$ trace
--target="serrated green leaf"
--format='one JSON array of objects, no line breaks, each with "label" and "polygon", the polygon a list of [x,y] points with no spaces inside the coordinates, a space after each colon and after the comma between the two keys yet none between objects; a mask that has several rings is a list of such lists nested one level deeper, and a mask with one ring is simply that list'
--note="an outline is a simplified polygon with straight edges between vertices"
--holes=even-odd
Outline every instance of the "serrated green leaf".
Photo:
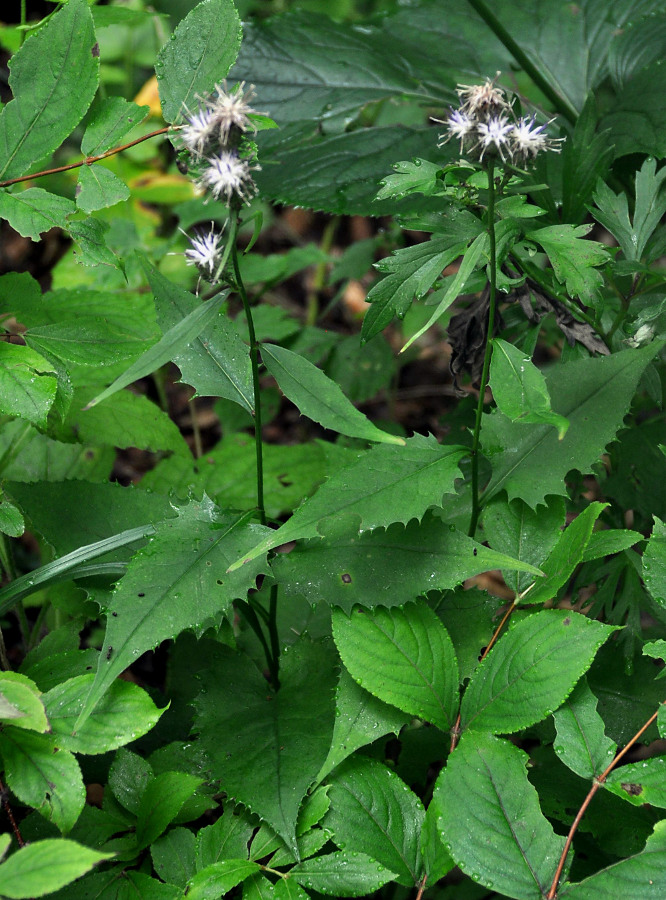
[{"label": "serrated green leaf", "polygon": [[376,427],[347,399],[338,385],[304,357],[287,349],[271,344],[261,344],[261,357],[264,364],[286,397],[296,405],[301,413],[324,427],[345,435],[365,440],[404,446],[405,442],[401,437],[383,431]]},{"label": "serrated green leaf", "polygon": [[425,602],[420,601],[401,608],[377,608],[371,611],[355,608],[349,616],[337,608],[332,611],[333,636],[344,665],[356,681],[378,698],[404,711],[434,724],[446,732],[453,724],[458,704],[458,671],[454,649],[445,627]]},{"label": "serrated green leaf", "polygon": [[507,734],[535,724],[557,709],[570,693],[578,680],[590,666],[598,649],[616,629],[612,626],[603,625],[580,614],[563,610],[543,610],[520,621],[503,636],[479,665],[464,695],[461,710],[462,729],[484,730]]},{"label": "serrated green leaf", "polygon": [[654,520],[654,526],[643,556],[643,575],[645,584],[654,600],[661,606],[666,606],[666,524],[655,515]]},{"label": "serrated green leaf", "polygon": [[564,436],[569,426],[568,419],[552,411],[548,391],[543,374],[534,365],[529,357],[512,345],[496,337],[493,341],[493,351],[490,373],[490,382],[495,402],[502,413],[514,422],[549,424],[557,428],[560,441]]},{"label": "serrated green leaf", "polygon": [[[432,802],[436,809],[443,841],[458,866],[467,874],[486,887],[519,900],[541,900],[550,886],[566,839],[554,833],[553,828],[541,812],[536,791],[527,778],[528,754],[507,742],[481,732],[473,732],[463,736],[437,781]],[[478,840],[482,834],[492,835],[492,840]]]},{"label": "serrated green leaf", "polygon": [[643,372],[651,359],[664,345],[660,342],[655,342],[642,349],[622,351],[606,357],[582,359],[554,366],[546,378],[553,409],[570,420],[570,427],[562,442],[547,425],[516,425],[497,411],[484,418],[481,433],[481,441],[484,453],[492,462],[493,474],[483,496],[488,500],[504,488],[510,500],[519,496],[533,509],[544,501],[547,495],[565,495],[564,476],[574,467],[584,474],[588,473],[621,426]]},{"label": "serrated green leaf", "polygon": [[20,417],[43,427],[46,427],[46,418],[56,396],[57,382],[52,365],[38,353],[28,347],[4,342],[0,346],[0,414]]},{"label": "serrated green leaf", "polygon": [[12,900],[17,900],[49,894],[83,875],[99,862],[111,858],[112,854],[98,852],[73,841],[64,839],[49,839],[28,844],[20,849],[0,865],[0,894]]},{"label": "serrated green leaf", "polygon": [[95,38],[92,17],[86,0],[72,0],[30,36],[12,58],[9,82],[14,99],[5,105],[0,114],[0,179],[7,180],[21,175],[35,162],[55,150],[68,137],[88,109],[97,88],[99,63],[98,54],[94,52]]},{"label": "serrated green leaf", "polygon": [[154,868],[156,872],[165,882],[176,885],[183,889],[196,872],[195,853],[195,845],[197,838],[190,829],[179,827],[171,829],[152,843],[150,850]]},{"label": "serrated green leaf", "polygon": [[184,772],[162,772],[149,781],[142,794],[137,812],[136,835],[138,850],[146,847],[162,833],[177,815],[184,803],[202,783],[202,779]]},{"label": "serrated green leaf", "polygon": [[216,84],[224,79],[237,56],[241,38],[241,23],[232,0],[202,0],[179,24],[170,39],[159,52],[155,68],[164,118],[171,124],[188,108],[193,111],[197,108],[197,96],[211,92]]},{"label": "serrated green leaf", "polygon": [[613,759],[618,746],[605,735],[603,721],[597,710],[597,699],[590,689],[584,677],[566,701],[554,714],[554,719],[557,735],[554,747],[555,752],[563,763],[574,772],[583,778],[591,780],[601,775]]},{"label": "serrated green leaf", "polygon": [[0,218],[6,219],[12,227],[24,237],[28,237],[34,241],[38,241],[41,234],[53,228],[62,226],[66,218],[76,212],[76,206],[71,200],[51,193],[39,188],[30,188],[10,193],[0,189]]},{"label": "serrated green leaf", "polygon": [[76,196],[76,202],[78,207],[87,213],[110,207],[129,198],[130,191],[126,184],[114,173],[104,166],[99,164],[81,166],[79,174]]},{"label": "serrated green leaf", "polygon": [[[223,397],[235,402],[252,414],[254,409],[254,396],[248,347],[239,336],[234,322],[222,313],[205,324],[189,343],[178,348],[172,358],[181,371],[182,381],[195,387],[195,396],[210,396]],[[144,262],[144,267],[155,298],[158,322],[165,336],[178,326],[179,322],[192,315],[202,305],[191,293],[171,283],[158,270]],[[224,300],[227,294],[220,295]]]},{"label": "serrated green leaf", "polygon": [[164,710],[158,710],[148,694],[136,685],[118,680],[112,684],[89,718],[74,732],[74,724],[81,712],[95,678],[94,674],[86,674],[69,679],[44,694],[43,699],[53,734],[57,736],[59,746],[81,754],[95,754],[108,752],[139,738],[153,727],[159,719]]},{"label": "serrated green leaf", "polygon": [[442,169],[441,165],[425,160],[417,159],[410,161],[402,161],[394,164],[393,168],[396,174],[387,176],[381,183],[381,188],[377,195],[378,200],[390,198],[401,198],[408,194],[419,192],[430,194],[435,190],[438,176]]},{"label": "serrated green leaf", "polygon": [[366,342],[384,329],[396,316],[401,320],[410,308],[414,299],[419,299],[425,295],[442,273],[443,269],[464,253],[469,239],[460,240],[459,236],[453,239],[435,236],[429,241],[395,251],[392,256],[375,265],[387,275],[369,291],[366,301],[372,305],[365,315],[361,332],[361,341]]},{"label": "serrated green leaf", "polygon": [[[204,692],[197,698],[195,727],[210,770],[226,792],[269,823],[297,857],[296,826],[299,807],[308,787],[313,783],[326,757],[331,740],[334,716],[333,698],[335,657],[329,645],[312,643],[304,638],[281,654],[280,691],[272,694],[265,680],[248,658],[221,646],[214,666],[201,676]],[[245,723],[242,729],[237,728],[238,721]]]},{"label": "serrated green leaf", "polygon": [[247,856],[249,843],[255,828],[252,818],[242,810],[235,809],[231,803],[226,803],[221,817],[212,825],[203,828],[198,831],[196,837],[196,870],[200,871],[211,865],[224,859],[230,859],[243,858]]},{"label": "serrated green leaf", "polygon": [[430,590],[452,588],[473,576],[492,569],[523,569],[539,575],[538,569],[487,548],[436,518],[426,515],[421,523],[395,524],[386,529],[358,534],[358,529],[345,527],[345,520],[334,523],[330,531],[325,530],[321,540],[314,540],[297,547],[290,553],[277,556],[270,563],[276,579],[288,592],[302,595],[312,604],[323,602],[340,607],[349,613],[356,603],[366,607],[382,606],[391,607],[402,605],[408,597],[413,598]]},{"label": "serrated green leaf", "polygon": [[593,532],[590,536],[581,561],[586,562],[621,552],[644,540],[644,536],[639,532],[627,529],[607,529]]},{"label": "serrated green leaf", "polygon": [[297,883],[291,879],[280,879],[274,887],[266,878],[262,876],[260,882],[256,889],[262,892],[257,895],[254,893],[250,894],[246,897],[245,890],[243,896],[243,900],[266,900],[265,890],[270,886],[272,900],[308,900],[309,896],[305,890]]},{"label": "serrated green leaf", "polygon": [[233,600],[246,595],[262,568],[261,560],[234,576],[223,575],[231,560],[267,531],[263,526],[246,524],[244,516],[220,512],[207,497],[200,503],[192,502],[180,508],[178,517],[158,524],[148,545],[135,555],[109,603],[106,634],[95,680],[74,728],[81,727],[113,680],[134,660],[145,651],[189,628],[204,630],[230,609]]},{"label": "serrated green leaf", "polygon": [[351,851],[339,851],[302,862],[292,868],[289,874],[296,882],[314,891],[328,895],[348,897],[364,896],[373,892],[396,877],[382,865],[364,854]]},{"label": "serrated green leaf", "polygon": [[110,227],[108,223],[93,217],[89,217],[83,220],[73,221],[66,223],[66,229],[78,245],[74,252],[74,257],[77,262],[85,266],[95,267],[101,265],[124,271],[122,262],[109,247],[106,242],[105,235]]},{"label": "serrated green leaf", "polygon": [[[81,142],[81,151],[86,156],[95,156],[103,153],[117,145],[134,126],[139,124],[149,114],[149,106],[140,106],[119,96],[113,96],[96,100],[88,115],[86,129]],[[96,7],[94,14],[101,11]]]},{"label": "serrated green leaf", "polygon": [[561,532],[555,545],[545,560],[540,565],[545,577],[536,581],[533,589],[523,598],[524,602],[531,604],[543,603],[556,597],[557,593],[572,575],[577,565],[581,562],[597,518],[609,504],[594,501],[584,510]]},{"label": "serrated green leaf", "polygon": [[458,474],[458,462],[468,452],[463,448],[455,446],[440,446],[433,437],[412,436],[403,447],[380,445],[367,452],[356,462],[330,477],[315,495],[298,509],[287,523],[273,533],[231,567],[232,571],[259,555],[287,541],[318,536],[321,521],[330,516],[351,515],[360,517],[359,530],[370,530],[399,521],[405,523],[412,518],[421,518],[430,505],[440,505],[443,494],[453,492],[454,481]]},{"label": "serrated green leaf", "polygon": [[666,821],[662,820],[655,825],[654,832],[648,839],[644,850],[636,855],[605,868],[577,884],[566,884],[559,892],[558,896],[575,900],[597,900],[601,897],[613,897],[613,900],[633,900],[640,896],[642,900],[661,900],[666,889]]},{"label": "serrated green leaf", "polygon": [[100,367],[134,359],[141,354],[146,345],[145,340],[132,332],[116,327],[97,317],[82,317],[76,322],[65,322],[34,327],[25,332],[26,343],[38,351],[52,355],[66,364],[72,363],[77,366]]},{"label": "serrated green leaf", "polygon": [[462,262],[448,287],[442,299],[428,320],[405,344],[401,349],[401,353],[405,351],[440,318],[463,291],[465,283],[471,276],[481,256],[486,250],[488,239],[486,233],[481,233],[474,240],[465,253]]},{"label": "serrated green leaf", "polygon": [[317,776],[317,782],[321,781],[340,763],[358,749],[390,733],[397,735],[401,728],[409,721],[410,717],[396,708],[378,699],[355,682],[346,669],[342,668],[336,692],[336,714],[332,739],[327,758]]},{"label": "serrated green leaf", "polygon": [[331,807],[324,821],[324,828],[331,830],[333,842],[342,850],[347,849],[359,851],[376,860],[396,874],[398,882],[407,886],[416,885],[422,875],[422,862],[419,850],[419,839],[425,816],[423,805],[398,776],[378,761],[358,757],[341,765],[329,779]]},{"label": "serrated green leaf", "polygon": [[[483,512],[483,532],[485,538],[493,549],[538,567],[548,556],[558,539],[565,521],[566,508],[562,497],[550,497],[547,504],[536,512],[520,499],[509,500],[501,493],[490,501]],[[508,570],[502,573],[507,585],[517,593],[522,593],[534,580],[526,574]]]},{"label": "serrated green leaf", "polygon": [[[228,292],[225,291],[195,307],[193,311],[166,332],[161,339],[144,353],[119,377],[107,388],[95,397],[88,405],[90,407],[98,404],[108,397],[142,377],[151,373],[173,359],[198,337],[205,328],[217,317]],[[94,360],[89,360],[91,365],[95,364]]]},{"label": "serrated green leaf", "polygon": [[42,816],[53,823],[64,833],[70,831],[76,822],[85,802],[85,790],[79,766],[74,756],[68,750],[59,750],[54,739],[50,735],[21,730],[7,725],[0,734],[0,752],[4,765],[4,780],[20,801],[38,810]]},{"label": "serrated green leaf", "polygon": [[0,673],[0,719],[18,728],[43,733],[49,729],[49,724],[40,692],[33,680],[22,674],[8,671]]},{"label": "serrated green leaf", "polygon": [[584,239],[591,229],[591,225],[574,226],[566,224],[545,227],[527,233],[526,237],[541,245],[547,254],[558,281],[565,285],[569,293],[589,303],[593,300],[603,282],[603,278],[597,268],[611,259],[609,252],[601,243]]},{"label": "serrated green leaf", "polygon": [[210,865],[196,874],[189,882],[186,896],[192,900],[216,900],[246,879],[259,872],[259,865],[251,860],[239,859],[227,859]]}]

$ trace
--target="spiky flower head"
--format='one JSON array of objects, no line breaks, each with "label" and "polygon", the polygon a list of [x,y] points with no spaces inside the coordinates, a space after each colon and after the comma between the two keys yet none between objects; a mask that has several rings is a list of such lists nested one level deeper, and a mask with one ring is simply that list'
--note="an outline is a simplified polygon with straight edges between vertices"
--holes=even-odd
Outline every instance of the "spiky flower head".
[{"label": "spiky flower head", "polygon": [[252,165],[249,159],[241,158],[236,151],[222,150],[217,155],[207,158],[206,165],[197,182],[200,188],[211,193],[216,200],[222,199],[229,204],[233,202],[247,203],[256,193],[256,187],[251,172],[259,169],[259,165]]},{"label": "spiky flower head", "polygon": [[194,158],[202,158],[210,145],[215,138],[216,124],[213,114],[207,106],[203,106],[193,113],[187,115],[186,122],[180,132],[180,139],[185,148]]},{"label": "spiky flower head", "polygon": [[199,231],[192,237],[187,237],[191,245],[184,253],[187,264],[196,266],[201,276],[207,280],[213,280],[218,270],[222,256],[222,232],[215,229],[214,223],[211,221],[210,229],[206,231]]},{"label": "spiky flower head", "polygon": [[256,126],[249,117],[256,112],[250,104],[256,95],[252,84],[245,91],[245,82],[242,82],[233,89],[228,91],[226,81],[215,85],[215,96],[210,98],[208,102],[210,111],[214,119],[220,143],[224,145],[228,144],[235,129],[242,134],[250,130],[256,133]]},{"label": "spiky flower head", "polygon": [[452,138],[460,141],[460,152],[476,158],[480,161],[486,156],[497,156],[504,162],[510,160],[519,164],[525,164],[533,160],[539,152],[547,150],[559,152],[561,140],[548,137],[545,130],[553,119],[542,125],[535,125],[535,115],[516,118],[512,107],[507,101],[503,90],[495,85],[496,79],[488,79],[481,85],[459,85],[457,91],[462,105],[457,109],[453,109],[446,120],[433,119],[447,126],[447,132],[439,136],[439,147]]}]

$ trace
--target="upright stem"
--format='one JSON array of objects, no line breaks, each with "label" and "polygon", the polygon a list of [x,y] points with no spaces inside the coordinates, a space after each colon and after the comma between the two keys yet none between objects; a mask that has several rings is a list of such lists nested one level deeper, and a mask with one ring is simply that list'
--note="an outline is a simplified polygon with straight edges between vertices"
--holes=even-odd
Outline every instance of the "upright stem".
[{"label": "upright stem", "polygon": [[485,393],[488,382],[490,362],[492,353],[492,341],[495,318],[496,300],[496,261],[495,202],[494,165],[493,158],[489,157],[486,168],[488,176],[488,190],[487,225],[489,240],[489,298],[488,321],[486,344],[476,413],[471,460],[472,468],[472,511],[468,533],[471,538],[475,535],[480,510],[479,497],[479,484],[478,463],[481,426]]},{"label": "upright stem", "polygon": [[257,490],[257,506],[261,523],[266,525],[266,517],[264,499],[263,465],[262,424],[260,394],[258,346],[251,308],[241,275],[238,263],[238,254],[236,244],[236,235],[238,227],[238,212],[233,214],[233,223],[230,236],[231,250],[231,258],[236,284],[243,306],[247,322],[250,342],[250,357],[253,383],[254,403],[256,472]]}]

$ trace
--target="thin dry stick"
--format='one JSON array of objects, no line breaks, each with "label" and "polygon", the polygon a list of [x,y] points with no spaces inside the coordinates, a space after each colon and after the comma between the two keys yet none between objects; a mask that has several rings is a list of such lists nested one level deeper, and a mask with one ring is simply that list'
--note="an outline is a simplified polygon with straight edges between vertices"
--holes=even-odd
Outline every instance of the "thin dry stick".
[{"label": "thin dry stick", "polygon": [[123,151],[144,141],[165,133],[174,129],[174,126],[167,126],[150,133],[125,144],[109,150],[102,154],[95,156],[86,158],[78,162],[54,168],[8,180],[0,183],[0,188],[8,187],[14,184],[28,181],[48,175],[55,174],[74,169],[85,165],[89,165]]},{"label": "thin dry stick", "polygon": [[22,836],[11,809],[8,798],[8,793],[2,781],[0,779],[0,796],[3,808],[8,818],[18,845],[21,847],[25,846],[25,842]]},{"label": "thin dry stick", "polygon": [[[658,709],[622,749],[599,777],[594,779],[593,785],[583,802],[572,824],[554,877],[548,893],[545,900],[553,900],[556,896],[559,882],[574,835],[586,810],[597,791],[602,786],[609,774],[633,745],[656,719],[658,714]],[[662,705],[666,704],[666,701],[662,701]]]},{"label": "thin dry stick", "polygon": [[[478,662],[482,662],[486,657],[499,637],[502,630],[515,608],[515,602],[509,606],[487,645]],[[460,735],[460,725],[461,717],[459,713],[455,723],[451,731],[451,740],[450,753],[454,750],[457,745]]]}]

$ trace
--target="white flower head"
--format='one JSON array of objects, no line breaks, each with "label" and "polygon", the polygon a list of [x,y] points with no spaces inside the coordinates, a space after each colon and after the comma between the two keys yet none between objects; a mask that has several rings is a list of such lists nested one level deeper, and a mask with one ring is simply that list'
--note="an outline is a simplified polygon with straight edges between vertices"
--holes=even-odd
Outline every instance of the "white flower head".
[{"label": "white flower head", "polygon": [[504,151],[512,152],[509,142],[509,136],[514,128],[514,124],[508,120],[507,116],[501,115],[490,118],[487,122],[478,122],[477,129],[482,150],[479,158],[483,159],[485,152],[494,146],[495,150],[503,161],[505,160]]},{"label": "white flower head", "polygon": [[228,204],[235,198],[247,203],[256,193],[256,187],[251,172],[260,168],[256,165],[250,165],[249,161],[240,157],[235,152],[224,150],[215,156],[206,159],[207,166],[203,171],[198,181],[199,186],[203,189],[209,191],[216,200],[223,198]]},{"label": "white flower head", "polygon": [[196,113],[188,113],[185,124],[180,131],[180,138],[185,148],[195,157],[200,158],[204,156],[215,135],[216,123],[213,115],[210,109],[206,107],[200,107]]},{"label": "white flower head", "polygon": [[256,97],[253,84],[245,92],[245,82],[242,82],[229,92],[225,81],[222,85],[216,84],[215,88],[216,96],[207,101],[210,112],[214,118],[220,144],[228,144],[231,132],[235,129],[243,133],[249,130],[256,132],[256,127],[248,116],[256,112],[249,103]]},{"label": "white flower head", "polygon": [[460,141],[460,151],[463,152],[463,145],[466,138],[475,132],[476,126],[476,122],[462,110],[452,110],[446,122],[448,130],[448,134],[444,135],[439,135],[440,141],[438,146],[441,146],[448,141],[452,137]]},{"label": "white flower head", "polygon": [[495,79],[487,79],[482,85],[458,85],[457,91],[461,101],[461,110],[471,117],[488,116],[498,115],[510,108],[505,98],[504,91],[494,85],[499,72]]},{"label": "white flower head", "polygon": [[209,280],[214,278],[220,263],[222,252],[221,244],[222,238],[222,232],[215,229],[214,223],[211,221],[210,230],[197,232],[193,237],[188,237],[192,246],[184,252],[187,264],[196,266],[201,276]]},{"label": "white flower head", "polygon": [[559,143],[561,139],[549,138],[545,131],[546,127],[554,120],[535,127],[535,114],[530,117],[523,117],[514,124],[510,137],[512,154],[526,161],[534,158],[542,150],[560,151]]}]

